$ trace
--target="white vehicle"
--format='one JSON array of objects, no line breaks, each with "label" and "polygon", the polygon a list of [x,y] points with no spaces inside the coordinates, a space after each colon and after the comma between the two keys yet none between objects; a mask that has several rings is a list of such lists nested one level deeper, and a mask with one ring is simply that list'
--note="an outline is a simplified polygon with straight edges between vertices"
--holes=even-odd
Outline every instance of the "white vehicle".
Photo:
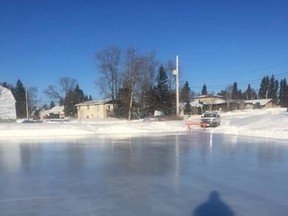
[{"label": "white vehicle", "polygon": [[220,125],[221,121],[220,115],[217,112],[213,111],[208,111],[210,112],[205,112],[204,115],[201,116],[201,124],[205,124],[210,127],[216,127]]}]

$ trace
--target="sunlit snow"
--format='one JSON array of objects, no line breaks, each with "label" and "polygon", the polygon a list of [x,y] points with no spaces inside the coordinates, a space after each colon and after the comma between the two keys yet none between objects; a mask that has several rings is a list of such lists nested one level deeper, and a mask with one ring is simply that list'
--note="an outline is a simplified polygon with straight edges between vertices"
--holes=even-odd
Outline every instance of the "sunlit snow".
[{"label": "sunlit snow", "polygon": [[202,128],[199,126],[193,126],[190,131],[186,128],[185,123],[186,121],[195,122],[200,122],[200,116],[192,116],[189,118],[182,121],[156,121],[152,122],[140,120],[129,121],[125,120],[110,119],[89,121],[82,121],[74,120],[69,122],[57,123],[51,123],[47,122],[30,124],[10,123],[0,123],[0,139],[12,139],[35,138],[53,138],[58,137],[65,138],[79,136],[102,135],[109,135],[113,136],[126,135],[133,135],[142,134],[147,135],[161,133],[175,133],[184,132],[189,133],[200,130],[205,130],[214,133],[219,133],[246,136],[266,138],[288,139],[288,113],[286,108],[275,108],[271,109],[236,111],[225,113],[221,113],[221,126],[214,128]]}]

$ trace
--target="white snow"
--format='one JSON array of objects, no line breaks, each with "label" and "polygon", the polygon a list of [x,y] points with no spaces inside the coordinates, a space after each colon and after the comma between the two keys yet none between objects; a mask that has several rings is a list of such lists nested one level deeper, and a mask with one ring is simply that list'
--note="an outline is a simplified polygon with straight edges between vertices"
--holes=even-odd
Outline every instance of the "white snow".
[{"label": "white snow", "polygon": [[[41,123],[0,123],[0,139],[9,139],[54,138],[58,137],[65,138],[80,136],[102,135],[117,136],[128,136],[140,134],[149,135],[163,133],[171,133],[188,132],[185,123],[186,121],[195,122],[200,122],[200,116],[193,116],[188,119],[181,121],[156,121],[152,122],[140,120],[129,121],[125,120],[109,119],[90,121],[84,121],[80,122],[76,120],[68,122],[52,123],[47,122]],[[288,112],[282,108],[273,108],[271,109],[253,110],[237,111],[225,113],[221,113],[221,126],[214,128],[202,128],[199,126],[192,126],[191,131],[205,130],[213,133],[219,133],[246,136],[256,137],[288,140]]]}]

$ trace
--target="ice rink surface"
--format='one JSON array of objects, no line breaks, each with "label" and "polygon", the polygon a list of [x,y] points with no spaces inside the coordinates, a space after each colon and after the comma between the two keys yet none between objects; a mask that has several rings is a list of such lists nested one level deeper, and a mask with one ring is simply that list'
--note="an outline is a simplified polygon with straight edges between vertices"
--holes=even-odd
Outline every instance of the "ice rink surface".
[{"label": "ice rink surface", "polygon": [[194,131],[186,133],[164,134],[160,136],[142,136],[115,138],[107,136],[97,136],[84,139],[66,140],[52,140],[0,141],[0,216],[37,216],[67,215],[108,216],[114,215],[121,216],[145,216],[149,215],[162,216],[178,215],[185,216],[204,216],[209,215],[236,216],[266,215],[264,216],[287,215],[288,211],[288,186],[288,145],[282,140],[253,138],[209,133],[209,131]]}]

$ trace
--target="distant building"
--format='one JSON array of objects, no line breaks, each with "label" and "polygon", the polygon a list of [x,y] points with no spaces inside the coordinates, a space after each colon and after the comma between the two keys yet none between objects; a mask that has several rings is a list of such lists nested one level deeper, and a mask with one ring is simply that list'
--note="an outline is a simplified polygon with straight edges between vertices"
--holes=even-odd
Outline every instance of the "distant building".
[{"label": "distant building", "polygon": [[267,108],[271,108],[276,106],[273,101],[273,99],[256,99],[254,100],[245,100],[245,108],[248,109]]},{"label": "distant building", "polygon": [[10,89],[4,87],[0,85],[0,121],[3,121],[16,120],[16,106],[15,108],[16,101]]},{"label": "distant building", "polygon": [[222,96],[217,95],[207,94],[208,95],[203,95],[195,97],[193,101],[193,105],[196,104],[198,108],[199,107],[201,106],[198,104],[202,104],[202,108],[204,111],[209,110],[224,110],[227,106],[227,104],[225,100]]},{"label": "distant building", "polygon": [[[192,108],[192,111],[194,108],[194,114],[196,110],[198,110],[198,114],[205,111],[210,111],[215,110],[220,111],[224,111],[241,110],[245,108],[245,101],[240,99],[236,100],[228,100],[224,99],[224,97],[217,95],[208,94],[206,95],[196,96],[190,104]],[[202,104],[202,108],[201,106]]]},{"label": "distant building", "polygon": [[78,119],[90,119],[105,118],[114,117],[114,110],[113,103],[112,99],[106,99],[104,100],[95,100],[83,102],[75,105],[77,107],[77,111]]},{"label": "distant building", "polygon": [[65,118],[64,107],[65,106],[56,106],[54,107],[49,110],[40,111],[40,118],[43,119],[50,119]]}]

